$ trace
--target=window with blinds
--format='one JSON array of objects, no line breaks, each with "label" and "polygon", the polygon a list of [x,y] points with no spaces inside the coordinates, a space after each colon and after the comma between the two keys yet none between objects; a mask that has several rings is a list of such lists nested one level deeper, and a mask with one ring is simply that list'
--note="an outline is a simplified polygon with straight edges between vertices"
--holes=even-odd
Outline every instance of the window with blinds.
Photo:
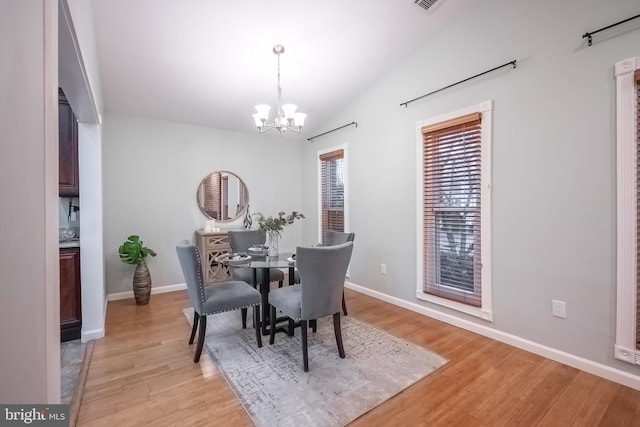
[{"label": "window with blinds", "polygon": [[344,149],[340,149],[319,155],[320,167],[320,199],[321,233],[322,241],[324,241],[324,237],[327,230],[344,232],[344,227],[345,221],[344,214],[345,210],[344,165]]},{"label": "window with blinds", "polygon": [[478,112],[422,127],[423,151],[423,292],[477,307],[481,307],[481,171],[482,115]]}]

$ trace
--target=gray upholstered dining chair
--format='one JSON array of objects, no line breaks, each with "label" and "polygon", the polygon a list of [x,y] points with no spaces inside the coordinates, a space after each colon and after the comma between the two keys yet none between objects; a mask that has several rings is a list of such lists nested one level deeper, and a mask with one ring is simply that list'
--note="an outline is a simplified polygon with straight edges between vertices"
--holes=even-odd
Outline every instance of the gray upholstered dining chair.
[{"label": "gray upholstered dining chair", "polygon": [[[228,231],[229,242],[232,252],[248,252],[249,247],[265,244],[266,232],[258,230],[236,231]],[[257,269],[257,277],[258,283],[254,283],[254,269],[247,267],[232,267],[232,277],[236,280],[241,280],[253,285],[255,288],[262,280],[262,269]],[[279,268],[271,268],[269,272],[270,274],[270,281],[275,282],[276,280],[281,288],[283,286],[284,274]]]},{"label": "gray upholstered dining chair", "polygon": [[[351,232],[348,233],[335,231],[331,230],[327,230],[324,235],[324,239],[321,245],[324,246],[330,246],[342,244],[350,241],[353,242],[355,238],[355,233]],[[342,301],[342,309],[345,316],[348,315],[345,299],[343,292]],[[294,283],[300,283],[300,277],[297,269],[294,273]]]},{"label": "gray upholstered dining chair", "polygon": [[181,268],[186,282],[190,301],[193,306],[194,312],[193,324],[189,344],[193,344],[194,337],[199,323],[199,333],[197,346],[194,358],[195,364],[199,361],[205,337],[207,316],[218,313],[250,307],[254,307],[254,322],[258,347],[262,346],[260,327],[260,309],[261,297],[260,293],[246,282],[234,280],[219,282],[205,286],[203,281],[199,251],[191,242],[185,240],[177,244],[176,249]]},{"label": "gray upholstered dining chair", "polygon": [[[340,322],[340,303],[343,292],[345,277],[353,249],[353,242],[348,242],[340,245],[307,247],[297,247],[296,254],[296,263],[302,279],[300,284],[276,289],[269,293],[270,313],[270,321],[273,326],[276,321],[276,310],[280,310],[284,315],[295,321],[300,321],[304,372],[309,371],[307,338],[309,322],[328,316],[333,316],[334,331],[339,354],[342,359],[346,356],[343,346]],[[272,326],[269,343],[273,345],[275,338],[275,329]]]}]

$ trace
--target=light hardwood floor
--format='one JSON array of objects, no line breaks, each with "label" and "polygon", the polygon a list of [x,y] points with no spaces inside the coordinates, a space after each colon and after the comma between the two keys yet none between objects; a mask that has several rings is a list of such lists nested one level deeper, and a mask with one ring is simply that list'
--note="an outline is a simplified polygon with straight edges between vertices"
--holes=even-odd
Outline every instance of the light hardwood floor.
[{"label": "light hardwood floor", "polygon": [[[449,360],[445,366],[353,422],[353,426],[608,426],[640,426],[640,392],[524,351],[352,291],[347,290],[346,297],[350,315],[436,352]],[[190,330],[181,310],[189,305],[186,291],[153,295],[149,306],[136,306],[133,300],[114,301],[108,304],[105,338],[96,341],[78,419],[78,426],[191,426],[251,426],[252,422],[228,385],[204,351],[199,364],[192,363],[194,346],[187,346]]]}]

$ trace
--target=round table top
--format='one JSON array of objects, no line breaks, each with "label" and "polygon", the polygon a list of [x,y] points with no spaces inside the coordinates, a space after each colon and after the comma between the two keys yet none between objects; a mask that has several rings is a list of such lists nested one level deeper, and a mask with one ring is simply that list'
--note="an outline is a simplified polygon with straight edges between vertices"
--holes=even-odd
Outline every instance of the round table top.
[{"label": "round table top", "polygon": [[[294,267],[296,262],[291,262],[286,259],[290,258],[294,253],[286,252],[288,253],[281,253],[277,256],[260,256],[250,255],[251,259],[241,265],[233,264],[237,266],[255,268],[281,268]],[[215,259],[224,265],[231,265],[223,255]]]}]

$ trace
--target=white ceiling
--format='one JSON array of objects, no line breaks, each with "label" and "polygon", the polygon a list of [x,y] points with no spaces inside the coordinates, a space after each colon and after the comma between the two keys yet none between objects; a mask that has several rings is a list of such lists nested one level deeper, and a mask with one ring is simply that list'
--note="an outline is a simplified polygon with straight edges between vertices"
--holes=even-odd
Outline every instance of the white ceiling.
[{"label": "white ceiling", "polygon": [[284,44],[286,51],[281,57],[281,79],[284,102],[297,104],[299,110],[308,114],[305,135],[329,119],[341,108],[428,40],[435,33],[475,0],[441,0],[427,13],[412,0],[124,0],[92,0],[105,110],[245,132],[256,132],[251,116],[254,104],[265,103],[275,108],[276,94],[277,57],[271,50],[275,44]]}]

